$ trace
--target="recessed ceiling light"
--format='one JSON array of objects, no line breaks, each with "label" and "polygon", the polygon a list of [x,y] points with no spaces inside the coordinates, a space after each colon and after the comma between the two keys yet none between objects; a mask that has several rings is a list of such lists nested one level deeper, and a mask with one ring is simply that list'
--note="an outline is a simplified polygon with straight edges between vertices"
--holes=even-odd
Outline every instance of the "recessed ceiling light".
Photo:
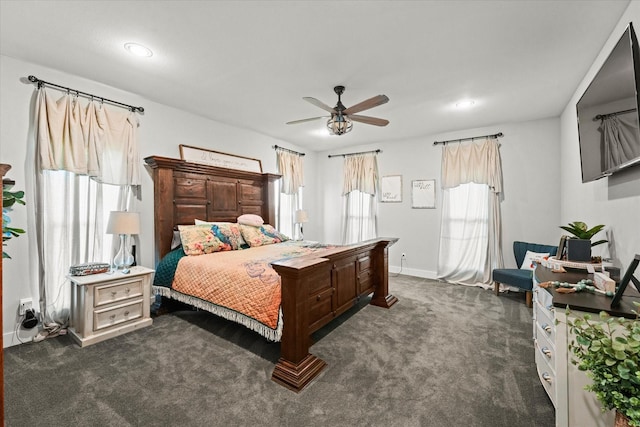
[{"label": "recessed ceiling light", "polygon": [[463,100],[459,101],[455,104],[456,108],[461,109],[471,108],[471,107],[475,105],[475,101],[466,99],[468,100]]},{"label": "recessed ceiling light", "polygon": [[142,45],[135,43],[133,43],[129,42],[131,43],[126,43],[125,42],[124,47],[127,51],[136,56],[143,57],[150,57],[154,54],[153,53],[150,49]]}]

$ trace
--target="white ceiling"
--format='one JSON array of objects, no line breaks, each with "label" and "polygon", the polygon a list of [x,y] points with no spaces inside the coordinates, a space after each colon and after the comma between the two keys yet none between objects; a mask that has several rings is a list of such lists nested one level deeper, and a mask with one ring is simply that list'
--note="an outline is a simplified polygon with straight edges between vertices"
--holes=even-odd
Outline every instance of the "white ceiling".
[{"label": "white ceiling", "polygon": [[[628,5],[627,1],[254,1],[0,1],[0,53],[117,87],[155,101],[313,150],[318,150],[417,137],[508,122],[559,116]],[[341,101],[348,107],[374,95],[385,94],[391,99],[387,104],[359,113],[391,120],[387,128],[355,123],[351,133],[338,137],[325,137],[323,120],[285,126],[287,121],[325,115],[323,110],[304,101],[303,96],[314,97],[333,107],[337,100],[332,87],[340,84],[347,87]],[[152,58],[134,58],[123,49],[124,42],[139,42],[154,50]],[[461,98],[474,98],[475,108],[463,112],[452,107]]]}]

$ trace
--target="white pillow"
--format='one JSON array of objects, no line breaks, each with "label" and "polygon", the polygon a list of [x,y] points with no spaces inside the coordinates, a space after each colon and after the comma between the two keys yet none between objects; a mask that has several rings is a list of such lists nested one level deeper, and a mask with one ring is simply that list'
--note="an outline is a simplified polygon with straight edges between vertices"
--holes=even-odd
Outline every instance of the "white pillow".
[{"label": "white pillow", "polygon": [[264,222],[263,218],[258,215],[252,214],[246,214],[239,216],[237,219],[238,224],[247,225],[258,227],[264,224]]},{"label": "white pillow", "polygon": [[534,261],[539,262],[549,257],[550,253],[540,253],[529,251],[527,251],[524,258],[522,265],[521,264],[520,269],[530,270],[534,270]]}]

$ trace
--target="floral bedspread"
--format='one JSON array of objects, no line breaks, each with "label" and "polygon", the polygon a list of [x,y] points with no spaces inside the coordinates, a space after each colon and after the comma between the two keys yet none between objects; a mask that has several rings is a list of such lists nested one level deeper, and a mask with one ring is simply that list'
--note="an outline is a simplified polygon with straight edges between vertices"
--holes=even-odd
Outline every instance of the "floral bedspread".
[{"label": "floral bedspread", "polygon": [[[280,278],[270,264],[273,262],[320,252],[332,247],[310,242],[289,241],[281,243],[257,247],[249,249],[220,252],[196,256],[184,256],[178,263],[171,290],[190,297],[187,302],[243,324],[260,333],[270,339],[279,340],[280,333],[274,335],[273,331],[281,330],[280,306],[281,302],[281,285]],[[204,306],[193,302],[204,301]],[[259,325],[251,324],[258,321]],[[215,308],[225,308],[221,311]]]}]

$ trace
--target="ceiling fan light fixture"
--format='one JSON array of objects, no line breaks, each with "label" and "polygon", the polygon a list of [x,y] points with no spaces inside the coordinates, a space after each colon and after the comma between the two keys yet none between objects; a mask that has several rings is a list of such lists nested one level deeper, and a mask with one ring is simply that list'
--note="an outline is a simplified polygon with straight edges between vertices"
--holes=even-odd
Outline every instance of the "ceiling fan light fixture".
[{"label": "ceiling fan light fixture", "polygon": [[338,135],[342,135],[351,131],[353,124],[351,120],[347,116],[340,114],[333,114],[327,122],[327,127],[331,134]]}]

